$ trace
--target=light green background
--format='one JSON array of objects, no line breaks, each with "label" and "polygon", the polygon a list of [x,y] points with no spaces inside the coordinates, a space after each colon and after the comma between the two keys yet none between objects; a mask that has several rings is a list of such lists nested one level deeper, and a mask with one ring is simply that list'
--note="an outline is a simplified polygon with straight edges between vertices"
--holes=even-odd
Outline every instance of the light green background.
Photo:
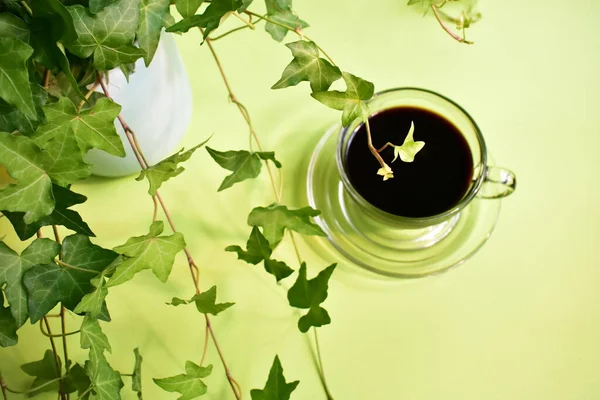
[{"label": "light green background", "polygon": [[[499,223],[490,241],[465,265],[439,277],[407,281],[384,280],[361,276],[341,259],[326,304],[334,323],[320,330],[326,372],[335,399],[460,399],[587,400],[600,399],[600,187],[599,181],[600,115],[600,3],[594,0],[558,1],[480,1],[484,19],[470,31],[475,46],[458,45],[442,32],[431,17],[425,18],[399,0],[372,1],[296,0],[295,9],[312,27],[306,32],[324,48],[343,69],[373,81],[378,90],[399,86],[417,86],[435,90],[461,103],[478,122],[498,163],[517,172],[518,190],[503,202]],[[187,163],[187,172],[165,185],[162,192],[201,269],[201,287],[219,286],[219,300],[237,302],[235,307],[214,319],[218,336],[232,370],[249,399],[249,389],[263,386],[274,355],[280,355],[288,379],[301,381],[292,399],[324,399],[308,350],[307,338],[296,330],[296,318],[279,289],[260,267],[248,266],[222,250],[226,245],[243,243],[249,231],[244,221],[251,208],[273,201],[266,175],[218,194],[216,190],[225,173],[202,150]],[[247,104],[266,149],[275,151],[284,164],[285,202],[299,207],[307,202],[295,195],[304,184],[304,170],[312,148],[325,127],[340,116],[309,98],[307,85],[280,91],[269,90],[290,59],[289,51],[260,30],[248,31],[215,43],[238,97]],[[144,385],[147,399],[175,399],[152,384],[151,378],[181,374],[185,360],[199,360],[204,339],[203,319],[191,308],[170,308],[164,304],[173,296],[192,296],[192,285],[184,257],[179,257],[169,283],[162,285],[148,272],[140,274],[130,283],[111,290],[108,301],[114,322],[103,325],[113,344],[112,365],[125,373],[133,367],[133,348],[139,346],[144,357]],[[206,46],[200,47],[198,32],[177,39],[193,86],[195,115],[185,143],[188,147],[215,133],[210,146],[221,150],[247,147],[247,127],[228,98]],[[79,209],[98,236],[97,243],[112,247],[146,231],[151,219],[152,207],[146,184],[129,178],[116,180],[93,179],[74,187],[91,198]],[[31,380],[19,371],[19,364],[39,359],[49,344],[32,325],[21,329],[19,346],[0,350],[0,366],[12,388],[27,388]],[[207,379],[210,400],[233,398],[212,345],[207,360],[217,365],[214,375]],[[301,251],[314,273],[338,258],[333,254],[318,257],[313,241],[301,243]],[[276,256],[295,265],[291,245],[285,241]],[[0,232],[11,245],[18,246],[6,220],[1,219]],[[76,336],[68,338],[76,360],[85,360]],[[69,317],[69,329],[78,329],[79,318]],[[124,389],[125,400],[135,396]]]}]

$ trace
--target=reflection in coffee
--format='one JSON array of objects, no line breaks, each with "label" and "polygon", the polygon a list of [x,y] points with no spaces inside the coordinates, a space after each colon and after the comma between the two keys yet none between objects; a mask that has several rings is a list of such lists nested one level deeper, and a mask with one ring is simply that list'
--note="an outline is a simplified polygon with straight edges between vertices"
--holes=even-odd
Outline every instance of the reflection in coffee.
[{"label": "reflection in coffee", "polygon": [[407,217],[424,217],[433,216],[449,210],[459,203],[468,190],[471,183],[473,172],[473,157],[466,140],[460,132],[452,123],[436,113],[425,109],[412,107],[398,107],[382,111],[369,118],[374,147],[380,148],[388,142],[401,145],[409,130],[411,121],[415,123],[414,140],[426,142],[425,146],[416,156],[413,163],[402,162],[399,158],[392,164],[393,148],[389,147],[382,151],[381,155],[394,171],[394,178],[384,181],[376,173],[380,166],[367,147],[367,137],[365,125],[361,125],[349,140],[346,156],[345,169],[351,183],[360,195],[377,208],[392,214]]}]

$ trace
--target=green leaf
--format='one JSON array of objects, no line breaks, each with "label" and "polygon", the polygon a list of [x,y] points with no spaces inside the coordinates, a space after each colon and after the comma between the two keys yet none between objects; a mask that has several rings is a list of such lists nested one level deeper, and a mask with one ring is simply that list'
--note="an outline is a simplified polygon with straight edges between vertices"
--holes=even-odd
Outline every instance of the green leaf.
[{"label": "green leaf", "polygon": [[117,267],[114,273],[107,283],[108,287],[115,286],[126,282],[133,278],[136,273],[145,269],[151,269],[160,281],[166,282],[171,272],[174,261],[175,255],[185,247],[185,242],[182,234],[179,232],[169,236],[158,236],[164,231],[164,225],[162,221],[157,221],[152,223],[149,234],[142,236],[130,238],[124,245],[119,246],[114,249],[117,253],[130,257]]},{"label": "green leaf", "polygon": [[0,347],[7,347],[11,346],[16,345],[18,340],[17,333],[17,324],[11,312],[10,308],[4,306],[0,304]]},{"label": "green leaf", "polygon": [[207,367],[201,367],[190,361],[186,361],[185,368],[186,373],[167,378],[158,379],[154,378],[153,381],[164,390],[168,392],[177,392],[182,395],[176,400],[189,400],[194,399],[203,395],[207,392],[207,386],[201,379],[209,376],[212,371],[212,365],[208,365]]},{"label": "green leaf", "polygon": [[415,122],[411,121],[411,126],[407,135],[402,145],[398,146],[394,145],[394,159],[391,161],[394,162],[400,155],[400,159],[404,162],[413,162],[416,155],[425,145],[425,142],[421,141],[415,142],[413,137],[414,131],[414,123]]},{"label": "green leaf", "polygon": [[314,42],[302,40],[286,44],[286,45],[292,52],[294,58],[290,64],[286,67],[279,81],[272,86],[272,89],[278,89],[296,85],[303,81],[309,81],[311,89],[314,93],[328,90],[332,83],[342,77],[341,72],[338,67],[334,66],[328,61],[319,57],[319,50]]},{"label": "green leaf", "polygon": [[121,106],[106,98],[100,98],[93,107],[79,112],[71,100],[62,96],[58,102],[44,107],[47,122],[40,126],[33,137],[34,142],[45,150],[54,160],[48,167],[49,174],[59,185],[65,186],[90,175],[92,167],[83,160],[84,155],[92,148],[96,148],[117,156],[125,157],[125,151],[121,139],[117,133],[114,124],[115,119],[121,110]]},{"label": "green leaf", "polygon": [[107,6],[95,15],[90,13],[86,8],[77,5],[68,7],[73,19],[79,38],[67,47],[73,54],[83,58],[87,58],[93,55],[95,68],[100,71],[109,70],[124,64],[131,63],[146,54],[144,50],[134,46],[133,43],[139,18],[138,0],[120,0]]},{"label": "green leaf", "polygon": [[90,359],[85,364],[85,369],[87,374],[90,378],[93,389],[96,395],[94,399],[97,400],[113,400],[120,399],[120,390],[124,385],[121,379],[120,373],[112,369],[102,352],[96,352],[93,347],[90,351]]},{"label": "green leaf", "polygon": [[100,12],[106,7],[120,0],[89,0],[89,8],[92,13],[96,14]]},{"label": "green leaf", "polygon": [[248,7],[252,4],[253,0],[242,0],[242,5],[237,11],[238,13],[242,13],[247,10]]},{"label": "green leaf", "polygon": [[283,262],[271,259],[272,250],[268,241],[259,230],[257,226],[254,226],[246,245],[247,250],[243,250],[240,246],[228,246],[225,250],[229,252],[235,252],[238,254],[238,258],[251,264],[255,265],[264,260],[265,271],[275,276],[276,280],[278,281],[292,274],[293,270]]},{"label": "green leaf", "polygon": [[255,178],[260,174],[261,168],[261,159],[273,161],[276,167],[280,169],[281,165],[275,158],[273,152],[266,152],[252,153],[244,150],[238,151],[232,151],[222,152],[218,151],[206,146],[209,155],[223,168],[233,172],[225,178],[217,191],[221,191],[230,187],[239,182],[249,179]]},{"label": "green leaf", "polygon": [[[292,10],[292,0],[265,0],[267,11],[267,16],[269,19],[284,25],[294,30],[299,30],[308,27],[307,23],[299,18]],[[269,33],[274,40],[281,42],[285,37],[289,29],[280,26],[268,21],[265,26],[265,30]]]},{"label": "green leaf", "polygon": [[189,304],[189,301],[181,299],[182,298],[173,297],[171,302],[165,304],[175,306],[185,305]]},{"label": "green leaf", "polygon": [[28,306],[32,323],[36,322],[50,311],[60,302],[69,310],[73,310],[81,301],[83,296],[95,290],[90,280],[96,276],[115,260],[117,254],[112,251],[92,244],[87,236],[77,234],[64,238],[62,251],[64,263],[79,269],[60,266],[53,263],[36,266],[28,270],[24,275],[23,282],[29,294]]},{"label": "green leaf", "polygon": [[18,39],[10,37],[0,37],[0,98],[4,99],[9,104],[13,105],[28,118],[32,120],[36,120],[37,116],[30,86],[27,66],[26,61],[33,55],[33,50],[29,45]]},{"label": "green leaf", "polygon": [[209,289],[199,294],[194,295],[190,301],[195,303],[196,307],[200,313],[207,314],[217,315],[221,312],[234,305],[236,303],[216,303],[217,289],[215,285]]},{"label": "green leaf", "polygon": [[33,18],[33,25],[41,20],[46,20],[52,24],[50,28],[46,33],[49,36],[54,40],[63,42],[65,44],[72,42],[77,39],[77,33],[73,23],[73,19],[64,5],[58,0],[32,0]]},{"label": "green leaf", "polygon": [[89,236],[95,236],[87,224],[76,211],[67,208],[84,202],[88,199],[84,196],[57,185],[53,185],[52,188],[55,201],[55,210],[48,216],[46,216],[30,224],[26,224],[23,219],[25,214],[20,212],[12,212],[2,211],[3,213],[11,223],[20,239],[25,240],[33,236],[42,226],[57,225],[61,225],[76,232]]},{"label": "green leaf", "polygon": [[176,0],[175,4],[178,12],[180,13],[183,18],[189,17],[195,14],[198,9],[203,2],[203,0]]},{"label": "green leaf", "polygon": [[169,0],[140,0],[140,15],[137,30],[137,40],[140,47],[145,51],[144,60],[147,67],[153,58],[159,43],[164,18],[168,11],[169,5]]},{"label": "green leaf", "polygon": [[[61,376],[56,364],[55,356],[51,350],[46,350],[43,359],[39,361],[23,364],[20,368],[28,375],[35,377],[35,379],[31,385],[31,388],[35,388],[45,384],[50,381],[55,379]],[[59,382],[57,381],[31,393],[30,396],[34,396],[43,392],[58,392],[59,386]]]},{"label": "green leaf", "polygon": [[204,28],[204,39],[206,39],[211,32],[218,27],[222,20],[230,14],[240,8],[243,4],[242,0],[213,0],[207,9],[200,15],[193,15],[185,18],[173,25],[167,28],[167,32],[185,32],[194,27],[200,27]]},{"label": "green leaf", "polygon": [[335,91],[315,92],[310,95],[320,102],[331,108],[343,111],[342,120],[343,127],[350,125],[355,119],[360,119],[364,121],[369,118],[369,110],[367,105],[364,101],[368,100],[374,95],[374,85],[370,82],[366,81],[351,74],[344,72],[342,75],[347,87],[346,92]]},{"label": "green leaf", "polygon": [[83,321],[80,334],[80,342],[81,348],[86,349],[94,348],[94,351],[103,352],[101,351],[107,350],[111,352],[111,347],[107,337],[102,331],[98,320],[86,316]]},{"label": "green leaf", "polygon": [[272,250],[268,241],[262,234],[257,226],[253,226],[251,233],[246,245],[247,250],[245,251],[239,246],[229,246],[225,248],[225,251],[230,252],[235,252],[238,254],[238,258],[251,264],[255,265],[266,259],[269,259],[272,252]]},{"label": "green leaf", "polygon": [[337,264],[333,264],[322,271],[313,279],[307,280],[306,264],[302,263],[297,280],[288,292],[288,300],[290,305],[297,308],[305,309],[309,309],[308,313],[300,318],[298,324],[299,330],[304,333],[308,331],[311,327],[319,327],[330,323],[331,320],[326,310],[319,306],[324,302],[328,294],[328,282]]},{"label": "green leaf", "polygon": [[26,23],[15,15],[10,13],[0,13],[0,37],[5,38],[12,38],[17,39],[28,44],[30,35],[29,30]]},{"label": "green leaf", "polygon": [[9,175],[18,183],[9,185],[0,191],[0,209],[16,212],[25,212],[24,223],[31,223],[53,212],[54,208],[54,199],[52,193],[52,184],[46,170],[53,160],[27,137],[12,135],[0,132],[0,165],[4,165]]},{"label": "green leaf", "polygon": [[0,99],[0,131],[10,132],[17,130],[23,134],[30,135],[34,133],[37,128],[44,120],[44,116],[42,108],[47,100],[47,93],[41,86],[31,83],[30,85],[32,92],[37,118],[33,120],[29,118],[13,106]]},{"label": "green leaf", "polygon": [[287,383],[283,373],[283,369],[278,356],[276,356],[270,370],[268,379],[263,390],[253,388],[250,393],[252,400],[289,400],[292,392],[294,391],[299,383],[299,381],[295,381]]},{"label": "green leaf", "polygon": [[91,284],[96,288],[91,292],[84,296],[79,304],[75,307],[74,312],[80,314],[87,313],[92,318],[99,318],[103,312],[105,307],[105,299],[108,294],[108,290],[105,286],[105,281],[103,276],[91,279]]},{"label": "green leaf", "polygon": [[311,222],[310,218],[320,215],[320,211],[308,207],[292,210],[283,205],[273,204],[267,207],[257,207],[252,210],[248,217],[248,225],[253,226],[259,226],[263,228],[263,234],[274,249],[283,237],[284,230],[287,229],[306,235],[310,235],[327,236],[319,226]]},{"label": "green leaf", "polygon": [[0,287],[6,284],[4,291],[17,327],[21,327],[25,322],[29,316],[28,309],[28,297],[27,290],[23,282],[23,275],[35,265],[43,263],[50,263],[58,254],[60,250],[60,246],[55,242],[49,239],[36,239],[19,255],[7,246],[4,242],[0,242]]},{"label": "green leaf", "polygon": [[133,372],[132,377],[132,390],[137,393],[138,399],[142,400],[143,396],[142,393],[142,364],[143,358],[140,353],[138,348],[135,348],[134,351],[135,359],[135,363]]},{"label": "green leaf", "polygon": [[[91,382],[84,369],[81,365],[76,363],[69,369],[67,378],[63,382],[63,387],[66,393],[72,393],[77,391],[80,397],[89,387]],[[87,395],[83,397],[87,400]]]},{"label": "green leaf", "polygon": [[187,161],[197,149],[203,146],[210,138],[185,152],[182,149],[176,153],[154,165],[146,169],[142,170],[136,180],[148,179],[150,187],[148,193],[153,196],[157,193],[156,192],[164,182],[178,175],[184,171],[184,167],[179,167],[179,163]]}]

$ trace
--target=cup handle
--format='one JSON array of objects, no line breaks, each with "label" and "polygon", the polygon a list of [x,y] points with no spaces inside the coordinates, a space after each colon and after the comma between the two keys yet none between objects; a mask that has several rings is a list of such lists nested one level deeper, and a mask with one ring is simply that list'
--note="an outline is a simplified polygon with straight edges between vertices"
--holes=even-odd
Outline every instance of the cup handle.
[{"label": "cup handle", "polygon": [[486,174],[482,185],[478,193],[478,197],[486,199],[496,199],[505,197],[513,193],[516,188],[516,175],[511,171],[504,168],[493,166],[486,166]]}]

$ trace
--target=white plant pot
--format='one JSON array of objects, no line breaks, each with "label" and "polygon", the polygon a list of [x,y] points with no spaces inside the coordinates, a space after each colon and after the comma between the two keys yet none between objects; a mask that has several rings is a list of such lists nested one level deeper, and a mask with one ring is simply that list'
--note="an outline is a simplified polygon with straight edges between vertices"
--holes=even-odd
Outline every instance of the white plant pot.
[{"label": "white plant pot", "polygon": [[[111,97],[122,106],[121,114],[125,121],[136,134],[139,143],[150,165],[155,164],[173,153],[182,139],[191,120],[192,108],[192,96],[188,78],[173,37],[169,34],[163,33],[156,54],[149,67],[145,67],[143,59],[137,60],[134,73],[130,77],[128,83],[120,69],[111,70],[108,75],[108,87]],[[92,165],[92,174],[109,177],[127,176],[141,170],[120,123],[115,119],[115,126],[122,140],[127,154],[125,158],[120,158],[98,150],[91,150],[85,160]]]}]

